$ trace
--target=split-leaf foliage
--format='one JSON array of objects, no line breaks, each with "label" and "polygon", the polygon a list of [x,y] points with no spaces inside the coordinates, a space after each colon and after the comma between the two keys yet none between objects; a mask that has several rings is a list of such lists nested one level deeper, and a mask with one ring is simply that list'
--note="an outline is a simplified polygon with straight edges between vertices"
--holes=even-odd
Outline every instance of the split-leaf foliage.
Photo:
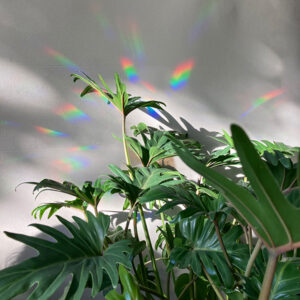
[{"label": "split-leaf foliage", "polygon": [[[6,300],[27,292],[27,299],[50,299],[63,285],[67,285],[60,299],[81,299],[85,290],[89,288],[92,298],[101,293],[107,300],[138,299],[223,300],[258,299],[262,300],[279,299],[300,299],[300,232],[299,228],[300,212],[300,179],[299,148],[276,142],[250,140],[244,130],[237,125],[231,125],[231,135],[225,131],[218,136],[212,136],[220,145],[208,153],[199,141],[189,138],[187,133],[152,128],[142,122],[130,128],[134,131],[131,136],[126,133],[126,117],[136,109],[150,107],[161,110],[164,103],[155,100],[145,101],[130,95],[118,74],[115,75],[116,91],[112,90],[99,74],[100,85],[87,75],[72,74],[74,81],[80,80],[86,84],[81,94],[97,93],[105,97],[121,113],[123,142],[126,166],[122,169],[115,165],[108,165],[111,173],[91,181],[87,181],[80,187],[70,182],[61,183],[50,179],[26,183],[34,185],[33,192],[39,194],[47,191],[63,193],[68,200],[55,201],[55,193],[52,202],[40,204],[32,211],[33,217],[41,219],[48,211],[48,219],[65,208],[72,208],[81,211],[83,218],[74,215],[71,222],[57,215],[58,219],[68,234],[46,225],[31,224],[52,239],[48,240],[42,238],[7,232],[7,236],[35,249],[38,255],[0,271],[0,299]],[[104,214],[98,206],[105,193],[121,195],[124,199],[123,210],[129,214],[123,226],[112,228],[110,216]],[[185,177],[175,166],[164,165],[165,160],[175,156],[179,157],[184,163],[199,174],[197,182]],[[161,222],[157,229],[155,249],[152,244],[144,213],[150,209]],[[237,166],[243,174],[242,181],[229,176]],[[132,166],[128,154],[130,148],[140,162]],[[139,225],[143,229],[145,237],[137,235]],[[217,169],[223,167],[222,173]]]}]

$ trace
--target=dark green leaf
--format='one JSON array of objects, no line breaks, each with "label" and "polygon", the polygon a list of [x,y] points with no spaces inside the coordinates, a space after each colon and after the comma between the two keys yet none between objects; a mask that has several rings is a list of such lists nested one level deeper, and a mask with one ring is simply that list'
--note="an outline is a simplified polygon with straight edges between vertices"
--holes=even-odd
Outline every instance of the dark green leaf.
[{"label": "dark green leaf", "polygon": [[91,213],[87,212],[88,221],[86,222],[79,218],[73,217],[77,226],[58,216],[59,221],[69,230],[73,237],[69,238],[61,232],[51,227],[40,224],[31,224],[35,227],[53,238],[57,242],[52,242],[42,239],[19,234],[10,233],[6,232],[7,236],[23,243],[37,250],[39,255],[23,262],[15,266],[10,267],[0,271],[0,299],[10,299],[15,296],[25,292],[36,283],[39,283],[35,287],[28,299],[32,299],[47,300],[56,291],[70,274],[74,275],[70,280],[70,286],[65,299],[80,299],[85,288],[90,275],[92,278],[92,295],[95,296],[100,290],[102,284],[104,271],[110,278],[113,287],[116,287],[118,282],[118,265],[122,264],[130,269],[131,265],[127,255],[130,251],[129,245],[129,241],[120,241],[110,246],[104,250],[102,246],[110,221],[110,217],[100,213],[98,217],[94,217]]},{"label": "dark green leaf", "polygon": [[132,300],[143,300],[144,298],[142,294],[140,293],[138,285],[135,280],[133,276],[121,265],[120,264],[119,271],[119,275],[120,279],[123,289],[123,293],[122,295],[118,294],[115,290],[110,291],[105,297],[108,300]]}]

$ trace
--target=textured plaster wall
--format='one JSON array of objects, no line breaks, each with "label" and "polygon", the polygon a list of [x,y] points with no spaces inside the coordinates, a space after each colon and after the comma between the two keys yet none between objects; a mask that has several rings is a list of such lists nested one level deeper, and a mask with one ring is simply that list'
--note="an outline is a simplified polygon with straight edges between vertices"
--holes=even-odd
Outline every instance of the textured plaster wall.
[{"label": "textured plaster wall", "polygon": [[[84,0],[26,0],[0,0],[0,180],[0,268],[7,266],[20,256],[23,246],[5,237],[3,230],[36,235],[34,229],[26,226],[34,221],[30,213],[38,203],[66,198],[59,195],[45,194],[36,201],[31,193],[32,186],[22,186],[15,192],[15,186],[24,181],[38,181],[44,178],[59,180],[71,180],[77,183],[108,173],[108,163],[125,164],[121,145],[112,135],[121,136],[119,114],[101,99],[93,96],[83,99],[79,98],[77,89],[82,87],[81,83],[74,84],[69,76],[72,72],[81,70],[96,78],[97,73],[101,73],[108,83],[112,83],[114,72],[119,72],[128,85],[128,89],[132,94],[167,102],[167,110],[174,119],[165,114],[156,119],[140,111],[128,119],[128,126],[142,121],[148,124],[189,131],[192,135],[204,139],[207,133],[227,129],[232,122],[241,124],[253,138],[282,141],[291,145],[299,145],[300,110],[299,101],[299,45],[300,1],[260,0],[190,0],[186,1],[170,0],[160,1],[128,0],[120,1]],[[175,89],[170,86],[170,81],[177,66],[188,61],[193,63],[188,65],[189,77],[184,87]],[[121,58],[129,58],[134,66],[138,80],[131,82],[122,68]],[[121,208],[120,201],[112,197],[106,197],[99,209],[116,210]],[[67,104],[77,107],[78,118],[64,118],[61,109]],[[65,133],[66,137],[39,132],[37,126]],[[68,219],[73,213],[65,209],[60,213]],[[53,217],[49,222],[45,219],[43,223],[58,224]],[[82,150],[81,146],[91,146],[89,150]]]}]

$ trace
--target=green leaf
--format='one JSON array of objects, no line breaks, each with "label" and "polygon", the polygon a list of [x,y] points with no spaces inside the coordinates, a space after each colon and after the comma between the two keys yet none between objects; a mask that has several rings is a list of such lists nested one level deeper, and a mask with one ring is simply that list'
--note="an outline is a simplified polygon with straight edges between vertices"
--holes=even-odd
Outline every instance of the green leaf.
[{"label": "green leaf", "polygon": [[118,283],[118,265],[121,264],[128,268],[132,267],[127,254],[131,251],[129,247],[130,242],[125,240],[117,242],[105,249],[103,247],[103,242],[109,226],[110,221],[110,217],[100,213],[97,218],[87,211],[88,222],[73,216],[76,226],[62,217],[56,216],[59,220],[68,230],[72,235],[72,239],[54,228],[40,224],[33,224],[31,225],[53,238],[56,242],[48,241],[40,238],[6,232],[7,236],[23,243],[37,250],[39,255],[29,259],[19,264],[0,271],[0,299],[10,299],[17,295],[25,292],[36,283],[38,283],[33,290],[28,299],[32,299],[47,300],[58,289],[71,273],[73,278],[70,278],[70,286],[65,299],[80,299],[88,282],[89,276],[92,278],[92,296],[94,297],[100,290],[102,284],[104,273],[109,276],[112,286],[116,287]]},{"label": "green leaf", "polygon": [[136,168],[131,168],[130,171],[132,175],[132,180],[127,174],[127,172],[120,170],[117,166],[110,165],[110,168],[116,176],[110,176],[111,180],[111,187],[113,193],[121,193],[125,195],[130,201],[134,202],[138,200],[147,190],[157,185],[161,185],[166,186],[179,184],[185,181],[183,177],[179,172],[175,171],[171,171],[167,169],[161,168],[148,167]]},{"label": "green leaf", "polygon": [[243,294],[239,292],[234,292],[226,295],[229,297],[229,300],[243,300],[244,298],[243,299]]},{"label": "green leaf", "polygon": [[120,279],[123,289],[123,293],[122,295],[118,294],[115,290],[110,291],[105,297],[105,299],[110,300],[127,300],[131,299],[138,300],[143,300],[144,298],[142,294],[140,293],[138,285],[133,276],[121,265],[120,264],[119,271],[119,275]]},{"label": "green leaf", "polygon": [[130,98],[128,102],[128,103],[124,110],[124,112],[126,116],[134,110],[140,108],[147,107],[156,108],[162,110],[162,108],[163,110],[162,105],[166,106],[165,105],[163,102],[159,101],[151,100],[153,101],[132,101]]},{"label": "green leaf", "polygon": [[224,137],[229,145],[232,147],[233,147],[233,141],[229,134],[224,130],[223,131]]},{"label": "green leaf", "polygon": [[[184,219],[179,224],[180,232],[185,239],[182,245],[175,245],[170,254],[170,261],[171,265],[178,265],[182,270],[190,266],[197,276],[201,276],[202,272],[202,265],[203,265],[216,284],[220,286],[223,285],[228,288],[232,287],[234,283],[234,280],[230,269],[224,257],[223,253],[219,244],[217,236],[215,232],[213,223],[201,216],[196,218],[194,217]],[[239,245],[235,243],[242,233],[241,227],[233,227],[229,232],[223,235],[223,241],[227,250],[227,252],[233,264],[239,269],[243,269],[247,263],[249,257],[248,250],[246,245]]]},{"label": "green leaf", "polygon": [[206,167],[197,160],[178,141],[172,140],[178,145],[177,153],[187,165],[210,181],[210,184],[221,191],[227,200],[231,202],[232,204],[262,239],[267,247],[272,249],[278,253],[284,252],[300,246],[300,233],[297,222],[300,217],[300,210],[293,207],[281,192],[277,183],[266,164],[260,158],[250,140],[241,128],[233,124],[232,129],[233,139],[245,173],[251,184],[257,197],[257,199],[246,190],[215,171]]},{"label": "green leaf", "polygon": [[46,211],[49,210],[48,217],[48,219],[52,216],[60,209],[64,207],[80,209],[82,209],[84,208],[84,204],[81,200],[77,199],[78,200],[59,202],[55,202],[43,204],[38,206],[32,211],[31,215],[33,215],[35,219],[36,218],[42,219],[43,216]]},{"label": "green leaf", "polygon": [[107,98],[109,98],[109,101],[118,109],[120,113],[126,116],[134,110],[139,108],[146,107],[151,107],[159,109],[162,109],[162,105],[166,105],[162,102],[153,100],[149,101],[144,101],[140,100],[140,97],[128,97],[131,96],[127,93],[125,84],[121,80],[118,74],[116,72],[115,75],[116,93],[113,92],[106,83],[100,74],[98,74],[99,79],[103,86],[105,87],[106,91],[99,86],[95,81],[91,79],[88,75],[84,74],[86,78],[82,77],[81,75],[75,74],[71,74],[72,77],[74,77],[74,81],[80,80],[89,85],[82,91],[81,95],[83,96],[90,92],[96,91]]},{"label": "green leaf", "polygon": [[300,259],[297,259],[289,261],[282,263],[282,262],[278,264],[275,275],[273,281],[270,295],[270,299],[274,299],[275,300],[284,298],[283,296],[287,299],[299,299],[300,289],[300,271],[299,273],[300,265]]},{"label": "green leaf", "polygon": [[134,130],[135,135],[141,134],[143,139],[143,144],[136,139],[127,137],[127,139],[131,148],[135,153],[138,157],[144,166],[150,166],[156,164],[160,160],[171,157],[175,156],[176,154],[173,148],[170,140],[168,137],[170,132],[166,131],[162,131],[147,127],[144,123],[141,123],[137,126],[130,127]]},{"label": "green leaf", "polygon": [[100,179],[97,179],[94,184],[90,181],[86,181],[81,188],[70,182],[66,181],[62,183],[52,180],[48,179],[44,179],[40,182],[24,182],[26,183],[35,185],[33,192],[38,192],[36,199],[42,192],[49,191],[58,192],[66,194],[72,196],[76,198],[75,200],[66,200],[62,202],[53,202],[45,203],[36,207],[32,212],[32,214],[35,218],[38,217],[41,219],[45,212],[49,209],[48,218],[49,218],[60,209],[64,207],[79,209],[85,211],[89,205],[96,207],[107,190],[104,183],[102,183]]},{"label": "green leaf", "polygon": [[[197,300],[204,300],[209,299],[211,298],[207,298],[208,288],[208,282],[202,278],[198,278],[195,282],[195,284],[197,292]],[[185,287],[190,281],[190,277],[188,273],[183,273],[176,279],[175,286],[175,292],[177,297],[179,296]],[[190,290],[193,289],[193,285],[190,285],[192,286],[188,289],[186,291],[180,299],[183,300],[189,300],[191,299]]]},{"label": "green leaf", "polygon": [[258,199],[254,203],[253,205],[249,203],[252,207],[253,213],[255,213],[263,225],[268,228],[268,233],[271,239],[271,244],[268,248],[275,248],[279,253],[291,250],[300,246],[300,234],[298,226],[298,221],[300,217],[300,209],[297,209],[291,205],[281,192],[279,187],[275,179],[267,166],[260,158],[246,134],[241,128],[236,125],[231,125],[235,145],[245,173],[250,182],[253,189]]},{"label": "green leaf", "polygon": [[[195,214],[199,215],[200,214],[208,216],[212,219],[214,219],[216,214],[222,213],[226,213],[229,209],[224,202],[224,200],[211,190],[203,187],[197,187],[202,193],[197,195],[196,190],[191,190],[181,186],[168,187],[164,186],[155,186],[144,193],[140,199],[140,203],[146,203],[154,200],[159,199],[166,203],[159,209],[158,213],[163,212],[176,206],[180,205],[184,205],[185,209],[180,211],[175,217],[172,222],[177,222],[182,219],[190,216]],[[210,197],[211,194],[214,198]]]},{"label": "green leaf", "polygon": [[[300,288],[300,278],[299,273],[300,265],[300,261],[299,257],[294,259],[290,259],[286,261],[282,261],[278,262],[272,284],[269,299],[275,300],[284,299],[295,300],[299,300]],[[249,300],[257,300],[261,289],[263,277],[265,272],[267,257],[264,262],[260,262],[260,266],[258,275],[253,273],[250,278],[246,278],[245,287],[245,292]]]},{"label": "green leaf", "polygon": [[[177,297],[179,296],[185,287],[190,281],[189,274],[185,273],[183,274],[182,274],[176,279],[175,286],[175,292]],[[183,295],[181,299],[186,300],[190,299],[190,292],[188,288],[185,293]],[[193,288],[192,286],[191,288]]]}]

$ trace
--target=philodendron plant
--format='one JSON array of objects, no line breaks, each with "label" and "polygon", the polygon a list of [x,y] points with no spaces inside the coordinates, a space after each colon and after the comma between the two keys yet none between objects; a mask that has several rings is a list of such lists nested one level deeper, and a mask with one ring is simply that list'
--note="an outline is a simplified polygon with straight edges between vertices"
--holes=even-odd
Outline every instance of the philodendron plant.
[{"label": "philodendron plant", "polygon": [[[71,237],[52,227],[40,224],[31,225],[55,240],[50,240],[7,232],[7,236],[38,250],[38,255],[0,271],[0,299],[6,300],[27,292],[27,299],[49,300],[62,285],[66,285],[63,294],[55,297],[62,299],[81,299],[85,290],[89,288],[92,298],[101,293],[107,300],[126,299],[193,299],[197,300],[276,299],[300,299],[300,232],[299,228],[300,212],[300,163],[295,161],[299,148],[287,146],[281,143],[251,141],[243,130],[237,125],[231,125],[232,136],[226,132],[215,138],[225,146],[205,153],[201,144],[182,133],[155,129],[142,123],[132,127],[133,135],[126,135],[126,117],[136,109],[146,107],[161,109],[164,104],[158,101],[144,101],[127,93],[125,86],[116,73],[116,92],[112,91],[99,75],[102,86],[86,75],[72,74],[74,81],[80,80],[87,84],[81,95],[96,92],[106,97],[120,113],[122,120],[122,140],[127,168],[122,169],[115,165],[109,165],[110,174],[92,181],[85,181],[81,188],[70,182],[59,182],[49,179],[27,183],[34,185],[34,192],[54,191],[63,193],[71,198],[64,201],[41,204],[31,212],[34,218],[51,217],[63,208],[73,208],[82,212],[83,218],[73,216],[73,222],[57,215],[58,220],[70,233]],[[98,210],[101,199],[107,192],[122,195],[124,200],[123,210],[129,214],[123,226],[111,227],[111,217]],[[165,167],[164,160],[178,155],[189,167],[199,173],[199,180],[195,181],[188,179],[173,167]],[[156,243],[152,244],[145,215],[150,209],[162,221],[155,234]],[[226,174],[228,168],[239,167],[244,176],[240,181],[229,179],[227,175],[222,175],[214,168],[226,166],[222,174]],[[133,166],[129,158],[129,148],[141,163]],[[144,239],[138,235],[138,226],[142,226]]]}]

